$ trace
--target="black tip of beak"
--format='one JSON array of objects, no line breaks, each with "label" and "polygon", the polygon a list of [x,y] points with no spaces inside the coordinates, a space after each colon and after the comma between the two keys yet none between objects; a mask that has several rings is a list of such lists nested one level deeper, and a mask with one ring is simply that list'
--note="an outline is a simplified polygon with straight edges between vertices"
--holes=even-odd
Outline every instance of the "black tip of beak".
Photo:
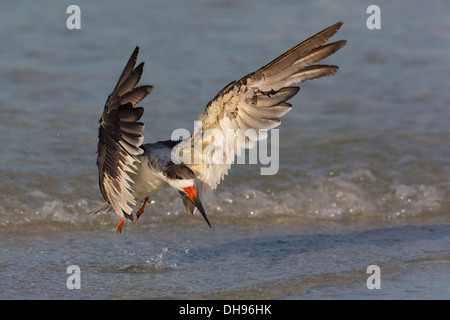
[{"label": "black tip of beak", "polygon": [[197,197],[195,197],[193,202],[200,212],[205,220],[209,227],[212,228],[212,227],[206,215],[205,211],[199,198]]}]

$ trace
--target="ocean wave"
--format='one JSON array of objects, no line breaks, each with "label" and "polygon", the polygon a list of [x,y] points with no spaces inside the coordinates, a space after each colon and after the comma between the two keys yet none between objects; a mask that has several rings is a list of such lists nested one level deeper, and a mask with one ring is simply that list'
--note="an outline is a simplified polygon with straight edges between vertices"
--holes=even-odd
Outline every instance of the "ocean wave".
[{"label": "ocean wave", "polygon": [[[360,169],[349,172],[332,173],[313,175],[307,180],[288,182],[294,187],[275,189],[262,189],[245,184],[220,186],[210,199],[203,201],[210,220],[233,223],[241,218],[250,218],[265,221],[282,217],[295,217],[302,219],[340,221],[348,219],[358,219],[371,218],[388,219],[420,217],[432,214],[444,214],[445,192],[434,185],[410,185],[386,181],[375,172],[367,169]],[[4,197],[0,207],[0,229],[11,229],[15,230],[43,228],[50,229],[114,227],[119,218],[114,214],[88,214],[91,210],[102,202],[97,200],[78,198],[74,188],[68,188],[64,195],[47,193],[41,190],[32,190],[20,198],[11,196]],[[139,223],[157,223],[161,222],[178,223],[185,223],[189,216],[185,213],[178,193],[169,191],[159,192],[150,200]]]},{"label": "ocean wave", "polygon": [[330,171],[327,176],[312,178],[308,184],[295,184],[291,189],[278,192],[274,191],[266,192],[256,189],[246,188],[236,191],[221,193],[213,201],[216,211],[235,216],[262,216],[260,217],[287,215],[315,219],[340,220],[355,217],[385,218],[410,217],[440,213],[445,199],[444,192],[435,186],[425,185],[409,185],[390,183],[377,176],[368,169],[360,169],[352,172],[336,174]]}]

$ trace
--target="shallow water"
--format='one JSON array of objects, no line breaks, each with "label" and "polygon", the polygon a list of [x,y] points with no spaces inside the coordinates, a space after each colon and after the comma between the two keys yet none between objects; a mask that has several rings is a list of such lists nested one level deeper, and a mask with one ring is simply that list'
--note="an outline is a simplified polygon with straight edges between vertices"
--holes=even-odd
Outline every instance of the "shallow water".
[{"label": "shallow water", "polygon": [[[449,224],[450,194],[450,94],[448,88],[450,46],[448,5],[444,0],[427,4],[417,1],[379,2],[382,12],[382,30],[366,29],[366,2],[346,1],[339,5],[328,1],[298,3],[198,1],[188,2],[136,1],[130,6],[114,0],[106,7],[92,3],[79,4],[82,11],[82,30],[68,30],[65,24],[68,2],[47,0],[23,5],[15,1],[2,1],[0,13],[0,149],[0,251],[0,297],[4,299],[42,299],[203,298],[344,299],[365,298],[402,299],[407,298],[448,299],[450,295],[450,228]],[[209,100],[227,83],[253,71],[292,46],[339,20],[345,23],[334,39],[348,39],[348,45],[325,62],[341,66],[337,75],[304,83],[299,94],[290,101],[294,107],[282,120],[279,133],[279,169],[276,175],[260,176],[261,164],[235,165],[212,198],[203,204],[214,228],[209,229],[200,216],[185,215],[178,194],[168,189],[155,195],[137,223],[126,224],[120,236],[114,230],[119,218],[110,214],[88,215],[101,201],[95,165],[98,121],[106,98],[134,47],[141,46],[139,61],[147,61],[141,82],[154,85],[154,91],[143,101],[146,142],[167,139],[175,128],[193,129],[193,124]],[[381,268],[381,289],[368,290],[366,267],[375,264]],[[66,285],[69,265],[78,265],[81,271],[81,290],[69,290]]]},{"label": "shallow water", "polygon": [[[11,234],[2,247],[2,298],[63,299],[150,299],[154,298],[199,299],[344,299],[375,298],[397,299],[412,298],[439,299],[448,298],[448,282],[450,228],[440,220],[403,223],[364,223],[352,221],[345,224],[338,222],[300,223],[287,218],[276,222],[246,221],[235,224],[218,224],[212,231],[197,225],[180,226],[175,223],[134,226],[119,236],[110,229],[100,228],[89,230],[54,231],[45,233],[32,231]],[[367,266],[379,265],[381,272],[381,289],[368,290],[367,285]],[[80,268],[80,289],[69,290],[65,282],[72,273],[66,269],[73,264]]]}]

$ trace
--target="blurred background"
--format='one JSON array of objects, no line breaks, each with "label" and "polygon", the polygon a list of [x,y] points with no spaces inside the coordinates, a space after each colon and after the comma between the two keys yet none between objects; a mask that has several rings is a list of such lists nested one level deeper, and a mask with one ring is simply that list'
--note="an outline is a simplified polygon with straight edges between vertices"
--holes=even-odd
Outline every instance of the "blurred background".
[{"label": "blurred background", "polygon": [[[206,227],[200,216],[186,216],[177,192],[160,192],[154,196],[138,224],[126,224],[123,239],[134,234],[144,244],[149,228],[156,240],[144,255],[153,256],[167,245],[156,241],[175,235],[176,252],[184,252],[183,237],[194,239],[189,248],[211,241],[226,247],[227,239],[252,234],[257,239],[271,234],[274,258],[281,243],[292,243],[284,238],[286,232],[301,235],[305,227],[314,225],[318,233],[359,231],[374,226],[381,229],[379,246],[385,230],[392,236],[403,233],[390,230],[408,225],[408,252],[403,259],[430,258],[417,253],[431,250],[432,256],[448,262],[450,190],[450,93],[448,89],[450,70],[450,9],[448,1],[338,1],[143,1],[17,1],[2,0],[0,10],[0,225],[3,253],[0,269],[6,274],[16,268],[9,263],[30,252],[28,247],[17,248],[11,243],[34,241],[36,236],[45,238],[32,251],[40,252],[49,246],[47,236],[58,234],[57,238],[67,239],[64,247],[55,244],[54,252],[43,261],[51,260],[78,238],[88,242],[79,247],[79,258],[85,262],[87,248],[98,232],[110,235],[99,245],[103,253],[112,248],[117,259],[111,268],[116,271],[124,265],[124,244],[112,245],[110,237],[119,219],[113,214],[88,215],[102,200],[97,181],[96,153],[98,122],[106,100],[136,44],[141,47],[138,61],[146,62],[141,83],[154,85],[154,90],[144,101],[145,142],[168,139],[175,128],[185,128],[190,131],[210,99],[228,83],[254,71],[298,43],[338,21],[345,23],[332,40],[348,40],[345,47],[323,62],[340,66],[337,75],[302,83],[300,93],[289,101],[294,107],[283,119],[280,128],[280,168],[275,176],[260,176],[260,165],[235,165],[213,196],[204,206],[215,230],[198,231]],[[260,285],[263,278],[277,282],[292,265],[282,263],[273,275],[263,266],[249,282],[238,280],[247,289]],[[81,8],[81,30],[68,30],[66,8],[73,3]],[[375,3],[381,8],[381,30],[368,30],[366,8]],[[216,292],[222,287],[212,280],[210,287],[168,291],[168,296],[179,297],[180,292]],[[346,247],[331,245],[343,251],[335,255],[347,262],[358,254]],[[302,297],[300,280],[294,290],[281,292],[274,297]],[[384,261],[394,269],[398,247],[388,246],[392,256]],[[297,263],[301,255],[294,246],[287,248],[287,256]],[[35,288],[21,292],[32,297],[39,292],[52,296],[43,285],[42,292]],[[234,267],[223,272],[235,286]],[[357,233],[343,241],[349,245],[365,234]],[[414,240],[430,239],[419,251]],[[438,232],[436,238],[427,236],[430,224]],[[306,274],[296,268],[302,277],[316,276],[312,267]],[[154,297],[161,293],[140,293],[136,296]],[[246,265],[245,255],[235,260]],[[30,265],[44,262],[37,258]],[[336,298],[344,291],[337,289]],[[175,254],[177,262],[183,254]],[[330,242],[340,242],[338,236]]]}]

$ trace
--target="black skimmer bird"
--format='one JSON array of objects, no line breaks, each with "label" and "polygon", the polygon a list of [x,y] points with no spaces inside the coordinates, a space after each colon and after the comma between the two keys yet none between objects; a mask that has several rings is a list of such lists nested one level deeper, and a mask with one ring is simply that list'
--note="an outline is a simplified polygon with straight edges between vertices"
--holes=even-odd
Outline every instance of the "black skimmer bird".
[{"label": "black skimmer bird", "polygon": [[[193,214],[198,209],[207,223],[211,227],[201,201],[210,191],[214,190],[230,169],[232,163],[208,161],[214,152],[221,152],[225,156],[240,154],[241,148],[250,148],[249,137],[239,138],[238,132],[256,129],[257,135],[253,141],[267,138],[267,131],[279,125],[281,117],[291,110],[292,105],[286,102],[299,92],[299,87],[293,86],[303,81],[334,74],[338,70],[338,66],[320,64],[316,63],[334,53],[346,44],[345,40],[326,44],[329,38],[335,34],[342,24],[338,22],[297,45],[258,70],[230,83],[209,102],[201,119],[201,134],[212,128],[225,136],[225,131],[232,130],[236,132],[233,138],[224,148],[207,148],[218,141],[213,138],[201,135],[200,147],[196,148],[195,134],[188,138],[177,141],[169,140],[143,144],[144,125],[140,120],[145,108],[135,106],[151,92],[153,86],[147,85],[137,86],[143,71],[143,62],[135,67],[139,47],[135,48],[114,89],[107,99],[102,116],[99,122],[97,161],[100,190],[105,202],[91,212],[114,211],[121,218],[116,230],[120,233],[125,218],[133,221],[132,212],[137,203],[144,202],[136,213],[137,219],[141,215],[148,199],[166,183],[178,190],[187,213]],[[181,154],[187,150],[191,151],[190,158],[200,155],[200,161],[181,161]]]}]

